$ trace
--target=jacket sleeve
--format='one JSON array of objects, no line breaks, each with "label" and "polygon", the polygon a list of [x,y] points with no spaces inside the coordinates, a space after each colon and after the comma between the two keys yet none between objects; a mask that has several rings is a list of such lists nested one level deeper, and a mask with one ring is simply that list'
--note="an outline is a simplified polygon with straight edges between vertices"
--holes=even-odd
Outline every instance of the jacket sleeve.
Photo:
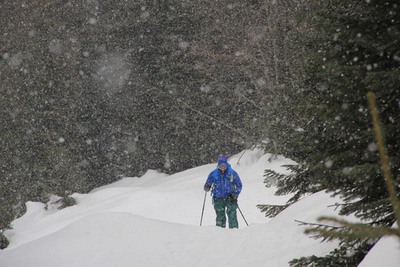
[{"label": "jacket sleeve", "polygon": [[210,173],[207,179],[205,184],[209,185],[211,188],[211,186],[214,182],[214,178],[213,177],[214,171]]},{"label": "jacket sleeve", "polygon": [[233,183],[235,184],[235,189],[234,193],[237,195],[239,195],[242,189],[242,183],[240,178],[239,176],[235,171],[234,175],[234,179]]}]

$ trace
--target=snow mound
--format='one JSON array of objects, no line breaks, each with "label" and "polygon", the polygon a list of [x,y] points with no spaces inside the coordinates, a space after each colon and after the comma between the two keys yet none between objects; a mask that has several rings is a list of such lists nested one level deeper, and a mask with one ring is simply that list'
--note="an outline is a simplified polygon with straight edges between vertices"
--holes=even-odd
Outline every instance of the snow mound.
[{"label": "snow mound", "polygon": [[[0,267],[61,267],[82,266],[86,267],[113,266],[121,267],[130,266],[282,266],[288,266],[288,261],[303,256],[323,256],[335,247],[337,243],[323,243],[303,235],[304,227],[299,225],[295,220],[315,222],[317,217],[337,215],[330,205],[338,201],[322,192],[305,197],[272,219],[267,218],[256,208],[257,204],[284,204],[289,196],[278,197],[274,195],[276,188],[265,188],[263,174],[265,169],[269,168],[279,172],[287,171],[281,165],[294,163],[280,156],[270,161],[271,156],[258,150],[241,153],[230,158],[229,162],[240,176],[244,186],[239,199],[239,206],[250,225],[246,226],[238,211],[239,229],[222,229],[215,226],[215,215],[209,194],[205,195],[203,186],[208,175],[217,165],[210,164],[187,170],[170,176],[151,170],[141,177],[125,178],[109,185],[100,187],[87,194],[72,194],[78,205],[59,210],[53,207],[46,209],[43,203],[27,202],[28,210],[26,214],[12,223],[13,229],[5,232],[11,243],[7,249],[0,251]],[[204,196],[206,201],[202,228],[199,226]]]},{"label": "snow mound", "polygon": [[[142,266],[283,266],[294,257],[299,257],[304,253],[324,253],[328,249],[333,248],[333,244],[321,245],[318,241],[304,237],[302,233],[304,229],[297,226],[290,214],[296,215],[301,214],[305,207],[298,205],[285,211],[277,219],[265,224],[256,224],[241,230],[231,230],[210,226],[202,227],[168,222],[146,218],[128,213],[116,212],[101,212],[85,216],[52,233],[20,246],[15,249],[6,249],[0,257],[3,266],[7,267],[16,266],[28,266],[32,267],[55,266],[61,267],[74,266]],[[325,202],[328,197],[324,194],[317,194],[308,201]]]}]

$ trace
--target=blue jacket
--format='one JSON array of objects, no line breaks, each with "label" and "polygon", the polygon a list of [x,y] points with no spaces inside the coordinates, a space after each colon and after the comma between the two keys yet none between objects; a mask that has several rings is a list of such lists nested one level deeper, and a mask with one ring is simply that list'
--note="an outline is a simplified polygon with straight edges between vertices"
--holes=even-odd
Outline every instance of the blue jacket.
[{"label": "blue jacket", "polygon": [[232,169],[230,164],[226,164],[229,166],[224,173],[223,173],[217,168],[209,174],[206,184],[210,186],[214,185],[213,193],[215,198],[225,198],[231,195],[239,195],[242,189],[242,183],[239,176],[236,171]]}]

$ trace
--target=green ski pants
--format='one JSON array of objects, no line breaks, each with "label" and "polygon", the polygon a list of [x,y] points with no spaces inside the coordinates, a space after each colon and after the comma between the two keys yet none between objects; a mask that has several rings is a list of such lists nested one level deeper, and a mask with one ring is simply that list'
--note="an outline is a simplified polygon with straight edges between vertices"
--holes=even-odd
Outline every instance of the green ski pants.
[{"label": "green ski pants", "polygon": [[226,224],[226,215],[228,216],[229,228],[238,228],[238,223],[236,210],[237,208],[237,204],[235,204],[225,199],[214,198],[214,207],[216,214],[216,225],[225,228]]}]

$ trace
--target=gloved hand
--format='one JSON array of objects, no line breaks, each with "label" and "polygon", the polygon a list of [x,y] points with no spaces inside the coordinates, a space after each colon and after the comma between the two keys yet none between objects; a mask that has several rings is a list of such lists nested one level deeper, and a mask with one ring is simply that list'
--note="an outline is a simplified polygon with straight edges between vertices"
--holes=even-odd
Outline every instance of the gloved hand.
[{"label": "gloved hand", "polygon": [[211,187],[211,185],[207,184],[204,185],[204,189],[206,192],[210,191]]},{"label": "gloved hand", "polygon": [[234,204],[237,204],[238,195],[234,194],[231,194],[228,198],[227,200]]}]

